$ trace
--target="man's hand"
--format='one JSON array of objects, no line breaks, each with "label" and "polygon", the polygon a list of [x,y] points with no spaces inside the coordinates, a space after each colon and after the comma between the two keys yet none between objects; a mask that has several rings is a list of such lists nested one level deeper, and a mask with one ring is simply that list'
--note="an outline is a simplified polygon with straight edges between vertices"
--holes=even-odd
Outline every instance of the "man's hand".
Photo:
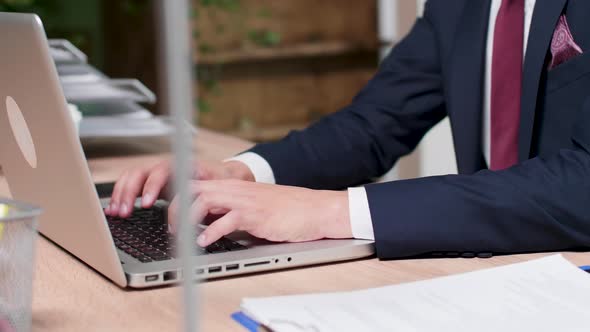
[{"label": "man's hand", "polygon": [[[114,216],[127,217],[131,215],[136,198],[141,194],[142,200],[142,207],[147,208],[152,206],[161,194],[170,181],[172,176],[172,165],[170,161],[164,161],[154,166],[136,168],[125,171],[118,180],[115,185],[109,206],[104,210],[107,215]],[[194,168],[193,179],[204,180],[238,179],[245,181],[254,181],[254,176],[246,165],[240,162],[233,161],[222,163],[213,163],[201,162]]]},{"label": "man's hand", "polygon": [[[199,245],[204,247],[214,242],[223,236],[238,230],[247,232],[256,237],[278,242],[299,242],[330,238],[352,238],[350,222],[347,192],[313,190],[301,188],[257,183],[235,180],[214,180],[210,181],[193,181],[192,188],[195,199],[191,209],[191,221],[200,222],[209,214],[224,214],[205,229],[197,239]],[[176,225],[177,199],[170,204],[168,219],[171,231],[175,231]]]}]

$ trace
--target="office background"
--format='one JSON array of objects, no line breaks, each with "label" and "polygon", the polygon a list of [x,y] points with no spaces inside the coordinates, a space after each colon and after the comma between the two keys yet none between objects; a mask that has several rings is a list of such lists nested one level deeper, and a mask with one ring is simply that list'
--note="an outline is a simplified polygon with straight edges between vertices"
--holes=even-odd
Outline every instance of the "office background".
[{"label": "office background", "polygon": [[[199,80],[193,84],[198,96],[194,103],[200,126],[259,142],[279,139],[290,130],[304,127],[315,120],[344,106],[376,70],[380,59],[408,30],[423,7],[425,0],[282,0],[193,0],[192,25],[195,71]],[[159,54],[162,37],[159,13],[153,0],[87,0],[82,2],[73,0],[0,0],[0,10],[34,12],[40,14],[50,38],[67,38],[89,56],[89,62],[110,76],[138,78],[162,99],[163,86]],[[455,173],[456,169],[448,119],[431,130],[414,154],[403,159],[385,180],[442,174]],[[149,107],[155,114],[167,114],[162,102]]]}]

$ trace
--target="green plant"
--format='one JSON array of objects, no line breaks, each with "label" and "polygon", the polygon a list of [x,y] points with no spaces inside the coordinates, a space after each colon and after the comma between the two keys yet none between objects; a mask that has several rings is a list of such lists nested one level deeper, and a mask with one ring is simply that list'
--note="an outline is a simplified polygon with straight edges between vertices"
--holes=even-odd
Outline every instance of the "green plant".
[{"label": "green plant", "polygon": [[[257,47],[273,47],[278,46],[281,42],[281,36],[278,32],[267,29],[260,29],[248,28],[246,22],[253,14],[256,18],[263,19],[272,19],[272,11],[267,8],[258,8],[260,9],[247,8],[242,4],[242,0],[196,0],[192,9],[191,15],[194,19],[198,19],[203,15],[207,15],[209,20],[214,26],[214,30],[217,36],[221,36],[229,30],[239,31],[243,34],[242,41],[242,46],[248,42]],[[218,81],[223,69],[221,64],[216,64],[197,68],[197,79],[203,89],[216,95],[222,95],[222,90]],[[201,32],[195,27],[192,33],[194,39],[198,41],[197,46],[199,54],[204,55],[212,56],[219,51],[204,39]],[[210,103],[201,96],[195,101],[195,105],[201,113],[207,113],[213,111]],[[232,26],[228,27],[225,22],[219,17],[224,15],[231,15]]]},{"label": "green plant", "polygon": [[267,47],[271,47],[280,44],[281,40],[281,35],[277,32],[264,29],[255,29],[248,31],[248,37],[250,41],[259,46]]}]

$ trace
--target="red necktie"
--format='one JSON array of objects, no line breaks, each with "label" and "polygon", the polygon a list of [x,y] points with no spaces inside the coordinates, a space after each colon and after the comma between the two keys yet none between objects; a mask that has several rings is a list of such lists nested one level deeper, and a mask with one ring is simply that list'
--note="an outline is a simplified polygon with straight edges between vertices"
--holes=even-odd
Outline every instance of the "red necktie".
[{"label": "red necktie", "polygon": [[525,0],[503,0],[496,21],[494,36],[492,66],[491,109],[491,156],[490,169],[495,170],[505,169],[517,163],[518,159],[518,131],[520,119],[520,110],[523,63],[524,7]]}]

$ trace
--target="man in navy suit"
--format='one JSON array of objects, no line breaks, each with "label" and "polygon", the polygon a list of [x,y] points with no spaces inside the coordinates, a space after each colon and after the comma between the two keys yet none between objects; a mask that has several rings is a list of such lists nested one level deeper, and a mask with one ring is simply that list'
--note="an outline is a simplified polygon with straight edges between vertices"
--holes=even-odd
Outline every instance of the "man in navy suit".
[{"label": "man in navy suit", "polygon": [[[199,165],[195,174],[194,218],[198,221],[209,213],[224,215],[199,236],[198,243],[204,246],[235,230],[245,230],[256,236],[275,241],[304,241],[322,238],[354,238],[375,239],[379,258],[405,257],[440,252],[466,256],[585,248],[590,246],[590,101],[590,55],[583,52],[590,49],[590,2],[584,0],[430,0],[412,30],[390,53],[375,76],[347,107],[302,131],[292,133],[279,142],[257,145],[249,151],[218,165]],[[451,121],[459,174],[360,186],[382,175],[393,166],[397,159],[413,150],[427,131],[447,115]],[[144,207],[152,204],[169,178],[169,164],[165,162],[158,165],[129,171],[118,181],[107,214],[127,216],[136,196],[142,195]]]}]

